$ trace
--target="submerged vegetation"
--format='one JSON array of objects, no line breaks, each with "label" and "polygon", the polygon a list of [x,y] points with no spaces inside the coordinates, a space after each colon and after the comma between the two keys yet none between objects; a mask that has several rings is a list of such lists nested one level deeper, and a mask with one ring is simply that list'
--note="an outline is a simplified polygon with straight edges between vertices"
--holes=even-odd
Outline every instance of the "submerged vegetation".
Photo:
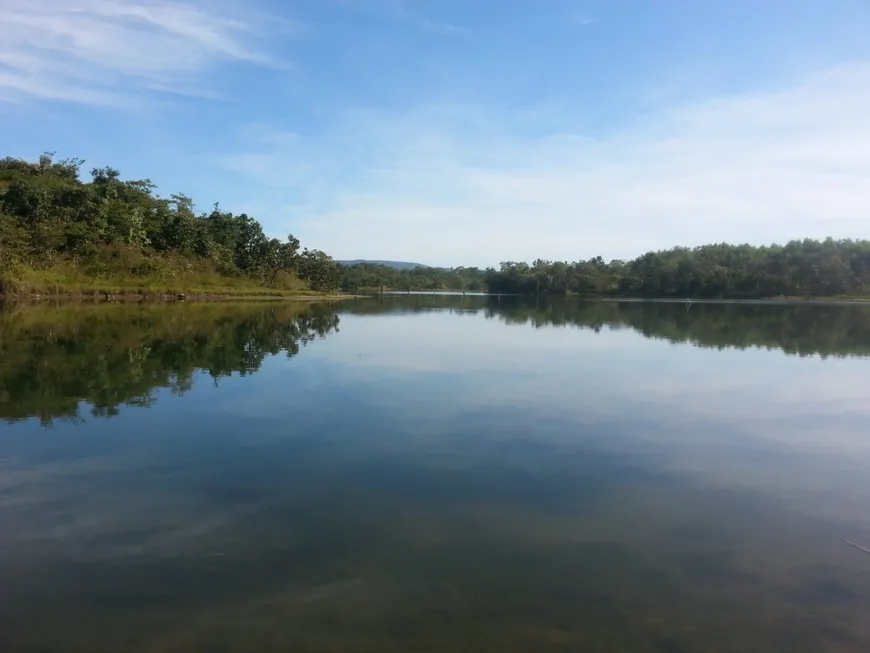
[{"label": "submerged vegetation", "polygon": [[80,180],[81,159],[55,160],[47,153],[34,163],[12,158],[0,159],[0,293],[59,293],[104,291],[108,293],[205,292],[236,294],[258,294],[305,290],[326,291],[338,288],[340,267],[327,255],[319,250],[300,249],[300,241],[291,235],[284,241],[265,236],[261,224],[249,215],[222,211],[217,203],[209,213],[198,212],[192,200],[185,195],[159,196],[150,180],[122,180],[119,171],[108,167],[91,169],[91,181]]}]

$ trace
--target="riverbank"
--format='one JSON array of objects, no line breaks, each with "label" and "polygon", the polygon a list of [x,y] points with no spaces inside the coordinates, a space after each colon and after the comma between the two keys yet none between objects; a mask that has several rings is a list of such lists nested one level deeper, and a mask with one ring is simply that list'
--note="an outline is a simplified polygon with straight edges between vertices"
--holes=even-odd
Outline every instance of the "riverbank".
[{"label": "riverbank", "polygon": [[225,291],[161,292],[122,292],[116,293],[107,291],[56,293],[14,293],[0,294],[0,301],[27,303],[50,301],[59,302],[105,302],[109,301],[128,302],[141,302],[145,301],[162,302],[195,301],[243,301],[247,300],[268,301],[327,301],[354,298],[358,296],[339,293],[330,293],[311,291],[243,291],[223,290]]},{"label": "riverbank", "polygon": [[607,294],[595,295],[575,293],[550,293],[532,294],[500,293],[480,291],[416,289],[410,290],[358,288],[356,292],[363,296],[450,296],[510,298],[526,300],[569,298],[585,301],[626,302],[649,302],[687,304],[714,303],[744,303],[748,304],[795,303],[870,303],[870,296],[837,295],[831,296],[782,296],[760,297],[698,297],[626,296]]},{"label": "riverbank", "polygon": [[[810,304],[814,303],[827,304],[845,304],[870,302],[870,297],[842,296],[819,297],[783,296],[752,298],[680,298],[658,297],[630,297],[569,295],[582,300],[622,302],[636,302],[641,303],[646,302],[688,304],[790,304]],[[534,294],[525,296],[534,298]]]},{"label": "riverbank", "polygon": [[96,277],[84,274],[70,265],[45,270],[19,269],[16,275],[0,281],[0,300],[17,302],[50,301],[224,301],[249,299],[268,300],[319,300],[345,298],[340,291],[315,291],[302,281],[288,274],[282,274],[275,285],[267,286],[246,277],[223,275],[207,270],[190,269],[174,270],[172,275],[153,277],[120,273]]},{"label": "riverbank", "polygon": [[0,312],[25,308],[47,307],[56,308],[67,306],[122,305],[147,305],[216,304],[266,303],[271,304],[311,304],[323,302],[333,302],[359,298],[358,296],[332,293],[318,293],[313,291],[306,293],[258,294],[181,293],[177,294],[122,294],[116,295],[82,294],[32,295],[0,295]]}]

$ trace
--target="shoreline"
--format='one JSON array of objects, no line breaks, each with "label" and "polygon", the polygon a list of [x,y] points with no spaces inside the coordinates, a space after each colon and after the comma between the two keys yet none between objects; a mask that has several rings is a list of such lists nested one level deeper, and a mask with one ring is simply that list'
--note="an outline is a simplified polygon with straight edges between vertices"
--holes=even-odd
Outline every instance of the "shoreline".
[{"label": "shoreline", "polygon": [[870,297],[830,296],[826,297],[786,296],[756,297],[691,298],[675,297],[655,297],[604,295],[587,295],[571,293],[566,294],[558,293],[525,294],[507,293],[494,293],[479,291],[443,290],[422,290],[402,291],[386,290],[382,292],[377,291],[367,294],[355,295],[358,297],[449,296],[482,297],[494,297],[529,300],[538,298],[555,299],[569,298],[582,301],[631,302],[641,303],[645,302],[687,304],[809,304],[859,304],[870,303]]},{"label": "shoreline", "polygon": [[55,293],[51,294],[31,293],[14,293],[0,294],[0,303],[35,304],[47,302],[66,303],[100,303],[183,303],[187,302],[200,303],[244,301],[297,301],[301,302],[334,301],[358,298],[363,296],[338,293],[299,293],[289,292],[285,294],[264,292],[264,293],[201,292],[183,293],[115,293],[99,292],[97,293]]},{"label": "shoreline", "polygon": [[[226,290],[210,292],[197,291],[187,292],[121,292],[115,293],[104,291],[43,293],[10,293],[0,294],[0,304],[38,304],[47,302],[87,304],[124,303],[203,303],[249,301],[277,302],[282,301],[302,302],[335,301],[351,299],[371,299],[379,296],[400,297],[412,296],[487,297],[497,297],[517,299],[529,299],[537,296],[453,291],[389,291],[373,294],[336,292],[332,293],[319,293],[311,291],[239,291]],[[578,295],[570,294],[566,296],[581,301],[621,302],[626,303],[666,303],[691,305],[696,304],[745,304],[768,305],[799,304],[805,305],[818,304],[870,304],[870,297],[778,297],[756,298],[691,298],[688,302],[686,298],[663,297],[631,297]],[[542,295],[536,297],[555,298],[565,295]]]},{"label": "shoreline", "polygon": [[648,302],[686,304],[757,304],[761,305],[782,304],[859,304],[870,303],[870,298],[848,297],[775,297],[751,298],[691,298],[689,302],[684,298],[660,297],[629,297],[591,296],[585,297],[579,295],[575,297],[597,301],[634,302]]}]

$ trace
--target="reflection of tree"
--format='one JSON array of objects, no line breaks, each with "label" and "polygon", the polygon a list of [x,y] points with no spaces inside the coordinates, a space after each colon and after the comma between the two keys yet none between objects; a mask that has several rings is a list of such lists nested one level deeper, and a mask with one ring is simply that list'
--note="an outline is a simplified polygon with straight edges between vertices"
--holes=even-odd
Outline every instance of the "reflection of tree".
[{"label": "reflection of tree", "polygon": [[789,354],[808,355],[816,354],[837,356],[870,355],[870,307],[843,305],[796,304],[784,305],[758,304],[693,304],[690,309],[680,304],[651,302],[574,302],[556,301],[530,309],[518,306],[500,313],[506,322],[532,323],[536,326],[565,325],[596,329],[606,328],[631,328],[649,338],[665,339],[671,342],[688,342],[700,347],[735,348],[762,347],[781,350]]},{"label": "reflection of tree", "polygon": [[[91,403],[94,416],[114,416],[122,405],[147,406],[155,402],[154,388],[167,388],[179,394],[191,389],[195,373],[205,371],[216,380],[236,373],[244,375],[258,370],[266,356],[283,352],[293,357],[301,347],[338,329],[339,317],[331,306],[219,305],[140,307],[103,306],[0,313],[0,419],[17,420],[37,416],[46,424],[57,418],[79,419],[81,402]],[[870,306],[823,304],[692,304],[690,309],[679,303],[556,300],[483,297],[412,295],[340,303],[339,311],[363,315],[450,310],[458,317],[474,313],[510,324],[571,327],[586,329],[630,328],[647,337],[717,348],[765,347],[799,355],[847,356],[870,355]]]},{"label": "reflection of tree", "polygon": [[0,419],[15,420],[36,416],[46,424],[57,418],[79,418],[79,402],[90,402],[94,416],[114,416],[121,405],[147,406],[154,402],[154,388],[168,388],[176,394],[191,389],[195,372],[204,371],[216,379],[238,373],[243,375],[256,371],[268,355],[286,352],[289,357],[298,354],[300,347],[337,329],[339,317],[327,307],[294,307],[257,304],[153,307],[83,307],[52,311],[26,311],[0,315]]},{"label": "reflection of tree", "polygon": [[379,301],[342,304],[342,310],[355,313],[420,312],[442,309],[465,312],[480,312],[489,319],[497,318],[508,324],[530,324],[536,327],[555,326],[576,327],[598,331],[605,328],[630,328],[649,338],[659,338],[674,342],[688,342],[702,347],[733,348],[761,347],[780,349],[789,354],[836,356],[870,355],[870,305],[807,303],[693,303],[690,307],[678,302],[644,302],[582,301],[570,298],[538,299],[479,297],[422,296],[389,297]]}]

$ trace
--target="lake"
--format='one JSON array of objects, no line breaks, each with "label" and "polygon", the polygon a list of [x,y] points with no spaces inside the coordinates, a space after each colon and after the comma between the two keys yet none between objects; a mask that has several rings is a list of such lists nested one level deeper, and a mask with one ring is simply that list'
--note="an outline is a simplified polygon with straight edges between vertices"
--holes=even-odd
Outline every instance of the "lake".
[{"label": "lake", "polygon": [[413,294],[311,306],[273,303],[67,306],[11,309],[0,314],[0,651],[385,652],[846,652],[870,651],[870,554],[843,542],[870,547],[870,306],[829,304],[593,302]]}]

